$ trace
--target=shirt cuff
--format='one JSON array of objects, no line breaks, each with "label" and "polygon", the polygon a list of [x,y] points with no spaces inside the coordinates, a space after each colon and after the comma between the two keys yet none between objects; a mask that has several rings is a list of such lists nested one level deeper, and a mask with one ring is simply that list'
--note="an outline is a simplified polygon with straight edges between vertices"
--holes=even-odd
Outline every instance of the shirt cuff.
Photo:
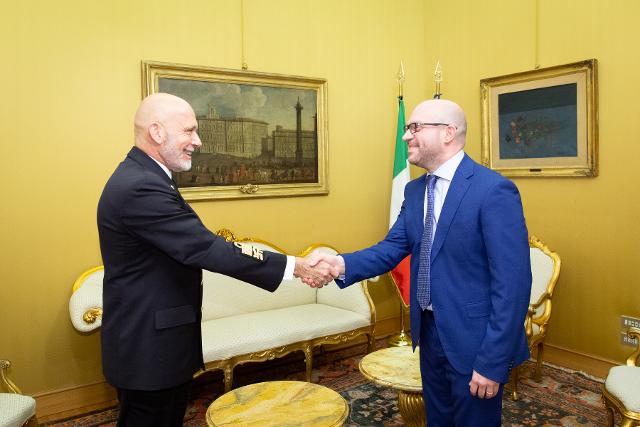
[{"label": "shirt cuff", "polygon": [[342,256],[341,255],[337,255],[337,257],[341,259],[342,262],[345,266],[345,271],[344,273],[339,275],[338,278],[338,280],[344,281],[346,277],[346,265]]},{"label": "shirt cuff", "polygon": [[293,256],[287,255],[287,262],[282,281],[287,280],[291,280],[295,277],[293,275],[295,267],[295,256]]}]

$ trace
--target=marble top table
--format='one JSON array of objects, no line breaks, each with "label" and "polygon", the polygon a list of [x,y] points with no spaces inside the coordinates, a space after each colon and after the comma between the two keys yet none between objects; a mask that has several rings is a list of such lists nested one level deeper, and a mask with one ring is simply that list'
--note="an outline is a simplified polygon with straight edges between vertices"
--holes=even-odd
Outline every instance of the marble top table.
[{"label": "marble top table", "polygon": [[349,413],[349,407],[346,401],[336,392],[326,387],[311,383],[296,381],[271,381],[253,384],[235,389],[221,396],[212,403],[207,410],[206,417],[207,424],[211,427],[236,425],[261,427],[314,426],[342,426]]},{"label": "marble top table", "polygon": [[407,425],[413,427],[425,426],[425,416],[422,391],[419,356],[419,349],[413,352],[411,346],[403,346],[401,347],[391,347],[375,351],[365,356],[360,362],[359,369],[365,377],[375,383],[398,390],[398,409]]}]

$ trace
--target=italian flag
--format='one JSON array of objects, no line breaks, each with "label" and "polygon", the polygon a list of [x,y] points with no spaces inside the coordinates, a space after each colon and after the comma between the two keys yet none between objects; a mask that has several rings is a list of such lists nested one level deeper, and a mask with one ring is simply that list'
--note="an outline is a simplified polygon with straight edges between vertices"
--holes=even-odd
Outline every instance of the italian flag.
[{"label": "italian flag", "polygon": [[[404,198],[404,190],[405,186],[410,180],[407,144],[401,139],[404,133],[405,119],[405,113],[403,97],[399,95],[398,100],[399,105],[396,136],[395,151],[390,208],[390,216],[389,229],[393,226],[399,214]],[[403,260],[390,272],[402,298],[404,304],[408,306],[410,299],[409,293],[410,283],[410,255]]]}]

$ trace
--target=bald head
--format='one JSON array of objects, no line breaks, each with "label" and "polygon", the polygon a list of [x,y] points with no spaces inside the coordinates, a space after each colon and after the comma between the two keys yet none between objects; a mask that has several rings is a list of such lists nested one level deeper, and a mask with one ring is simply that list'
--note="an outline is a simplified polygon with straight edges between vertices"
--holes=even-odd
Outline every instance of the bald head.
[{"label": "bald head", "polygon": [[460,106],[451,101],[435,99],[422,102],[414,109],[408,122],[409,126],[402,139],[408,143],[408,159],[410,163],[424,168],[432,172],[456,154],[464,147],[466,139],[466,121],[464,113]]},{"label": "bald head", "polygon": [[465,114],[461,107],[453,101],[448,100],[432,99],[420,103],[414,110],[411,116],[411,121],[420,122],[432,122],[452,124],[456,127],[456,139],[464,145],[467,127]]},{"label": "bald head", "polygon": [[172,171],[177,172],[185,171],[191,169],[191,155],[201,144],[197,131],[197,121],[193,110],[189,104],[183,99],[167,93],[157,93],[147,97],[142,101],[135,114],[134,125],[135,143],[137,147]]},{"label": "bald head", "polygon": [[151,124],[155,122],[164,123],[172,116],[178,113],[193,112],[191,106],[183,99],[173,95],[165,93],[157,93],[148,96],[142,101],[136,112],[134,120],[134,130],[137,142],[139,136],[146,131]]}]

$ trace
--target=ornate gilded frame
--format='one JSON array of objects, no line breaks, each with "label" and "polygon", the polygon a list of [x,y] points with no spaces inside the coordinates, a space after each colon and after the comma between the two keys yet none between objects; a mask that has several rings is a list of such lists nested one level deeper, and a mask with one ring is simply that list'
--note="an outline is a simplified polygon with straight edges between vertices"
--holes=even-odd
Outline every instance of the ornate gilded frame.
[{"label": "ornate gilded frame", "polygon": [[[590,59],[579,62],[485,79],[480,82],[481,99],[482,149],[482,164],[507,176],[515,177],[554,176],[596,177],[598,173],[598,120],[597,59]],[[575,92],[575,105],[562,104],[560,109],[557,102],[565,102],[559,92],[563,87]],[[571,129],[575,119],[576,129]],[[502,96],[503,106],[499,105]],[[568,150],[561,155],[562,150]]]},{"label": "ornate gilded frame", "polygon": [[[227,199],[319,195],[328,195],[328,118],[327,97],[328,85],[326,79],[249,71],[147,61],[142,61],[142,96],[164,91],[183,97],[192,104],[199,119],[201,139],[211,138],[211,143],[204,148],[211,157],[194,157],[194,165],[191,171],[176,174],[182,195],[188,200]],[[298,97],[298,103],[283,101],[281,107],[261,110],[266,114],[276,113],[298,115],[298,122],[288,130],[276,122],[268,122],[259,116],[251,117],[251,109],[243,104],[244,98],[238,102],[240,107],[215,94],[219,91],[235,89],[241,94],[245,91],[258,92],[260,99],[269,101],[268,93],[274,99],[300,93],[315,101],[303,108]],[[217,100],[208,104],[208,110],[203,106],[190,101],[189,96],[200,97],[204,95]],[[205,136],[203,132],[203,119],[212,127],[212,131]],[[233,141],[233,151],[218,152],[221,146],[227,147]],[[219,116],[218,111],[235,111],[233,116]],[[314,131],[302,128],[303,119],[308,128],[315,120]],[[295,151],[293,155],[290,149],[295,138]],[[200,91],[205,86],[210,93]]]}]

